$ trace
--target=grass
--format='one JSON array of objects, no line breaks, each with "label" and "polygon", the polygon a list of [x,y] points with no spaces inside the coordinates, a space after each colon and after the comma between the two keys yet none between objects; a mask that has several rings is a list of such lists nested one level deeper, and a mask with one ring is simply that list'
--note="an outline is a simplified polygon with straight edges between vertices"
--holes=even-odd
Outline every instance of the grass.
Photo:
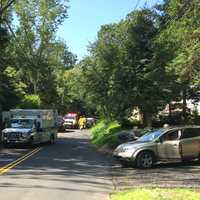
[{"label": "grass", "polygon": [[120,192],[113,194],[111,200],[200,200],[200,192],[190,189],[135,189],[131,190]]}]

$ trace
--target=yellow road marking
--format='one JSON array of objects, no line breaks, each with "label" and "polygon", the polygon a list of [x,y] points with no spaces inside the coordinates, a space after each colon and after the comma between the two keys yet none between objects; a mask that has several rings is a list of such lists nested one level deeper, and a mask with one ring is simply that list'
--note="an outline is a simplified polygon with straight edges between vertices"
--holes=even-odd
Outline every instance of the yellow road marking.
[{"label": "yellow road marking", "polygon": [[1,168],[0,169],[0,175],[1,175],[7,172],[11,169],[18,165],[19,164],[35,154],[41,150],[43,148],[39,147],[41,148],[37,148],[28,153],[14,161],[8,164]]},{"label": "yellow road marking", "polygon": [[37,150],[38,149],[40,148],[36,148],[26,154],[20,157],[16,160],[15,160],[12,162],[4,166],[5,167],[0,168],[0,171],[5,168],[10,167],[8,166],[15,164],[13,163],[17,162],[30,154],[31,154]]}]

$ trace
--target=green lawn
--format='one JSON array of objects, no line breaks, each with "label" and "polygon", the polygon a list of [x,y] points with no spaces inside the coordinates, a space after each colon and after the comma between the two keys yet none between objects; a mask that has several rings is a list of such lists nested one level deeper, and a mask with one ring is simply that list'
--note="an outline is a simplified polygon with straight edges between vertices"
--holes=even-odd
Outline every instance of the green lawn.
[{"label": "green lawn", "polygon": [[190,189],[132,189],[134,190],[130,190],[122,192],[118,192],[113,194],[111,200],[200,200],[200,192]]}]

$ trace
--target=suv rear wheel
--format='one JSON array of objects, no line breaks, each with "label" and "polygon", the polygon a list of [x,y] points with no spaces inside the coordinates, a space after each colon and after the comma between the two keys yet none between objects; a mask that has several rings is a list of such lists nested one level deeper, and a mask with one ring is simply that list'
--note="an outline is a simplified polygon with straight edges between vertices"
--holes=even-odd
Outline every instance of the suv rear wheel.
[{"label": "suv rear wheel", "polygon": [[155,161],[155,157],[154,157],[153,153],[152,153],[148,151],[144,151],[140,153],[139,154],[136,159],[136,166],[140,168],[146,169],[150,168],[154,165]]}]

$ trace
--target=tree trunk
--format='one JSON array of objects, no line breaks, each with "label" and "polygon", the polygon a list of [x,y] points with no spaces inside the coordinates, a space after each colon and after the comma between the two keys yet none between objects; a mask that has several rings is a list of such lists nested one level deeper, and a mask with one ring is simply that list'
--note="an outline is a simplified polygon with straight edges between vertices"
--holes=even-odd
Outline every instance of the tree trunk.
[{"label": "tree trunk", "polygon": [[143,114],[143,123],[145,127],[151,128],[152,126],[152,114],[145,112]]},{"label": "tree trunk", "polygon": [[35,91],[33,91],[36,96],[37,94],[37,85],[36,81],[33,81],[33,90]]},{"label": "tree trunk", "polygon": [[[3,126],[2,115],[2,107],[0,103],[0,137],[1,137],[1,131]],[[1,138],[0,138],[0,142],[1,142]]]},{"label": "tree trunk", "polygon": [[186,110],[187,112],[186,108],[187,110],[187,101],[186,103],[187,97],[187,90],[185,85],[182,90],[182,98],[183,102],[182,109],[182,119],[183,123],[186,123],[187,119],[187,115]]},{"label": "tree trunk", "polygon": [[172,122],[172,108],[171,103],[167,104],[169,105],[169,121],[171,125]]}]

